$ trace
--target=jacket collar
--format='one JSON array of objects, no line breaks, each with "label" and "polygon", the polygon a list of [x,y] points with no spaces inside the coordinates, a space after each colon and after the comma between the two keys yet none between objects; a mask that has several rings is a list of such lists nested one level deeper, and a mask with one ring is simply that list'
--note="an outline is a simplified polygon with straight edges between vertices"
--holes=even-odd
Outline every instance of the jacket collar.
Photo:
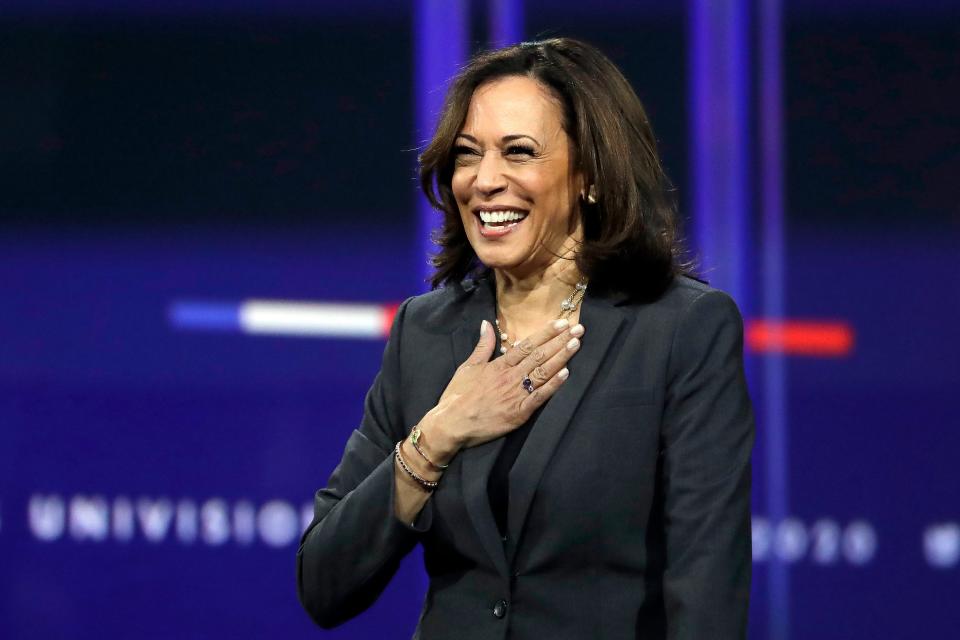
[{"label": "jacket collar", "polygon": [[[589,288],[581,305],[580,322],[587,330],[580,349],[569,363],[570,377],[548,401],[524,444],[509,476],[508,545],[503,545],[488,501],[487,482],[493,465],[503,445],[503,438],[461,451],[460,479],[465,505],[482,544],[499,572],[507,578],[538,485],[584,394],[590,385],[624,320],[624,312],[616,306],[627,300],[625,295],[596,295]],[[496,313],[493,274],[486,279],[463,282],[463,291],[467,293],[460,325],[451,336],[456,367],[469,357],[479,337],[480,322],[485,319],[492,323]]]}]

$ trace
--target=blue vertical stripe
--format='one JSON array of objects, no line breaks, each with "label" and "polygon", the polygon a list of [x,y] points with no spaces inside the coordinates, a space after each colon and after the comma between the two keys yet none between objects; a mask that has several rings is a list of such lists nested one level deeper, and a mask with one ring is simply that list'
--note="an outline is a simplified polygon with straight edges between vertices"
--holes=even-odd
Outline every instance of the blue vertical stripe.
[{"label": "blue vertical stripe", "polygon": [[[415,104],[417,147],[422,150],[433,134],[449,81],[460,70],[467,58],[467,44],[469,37],[469,8],[466,0],[417,0],[415,10]],[[425,279],[433,272],[428,263],[428,257],[436,251],[430,239],[431,231],[440,225],[441,215],[431,208],[424,198],[419,198],[418,203],[417,241],[420,247],[417,258],[422,261],[418,271]]]},{"label": "blue vertical stripe", "polygon": [[693,181],[693,238],[702,258],[704,275],[714,285],[730,293],[743,309],[748,304],[746,275],[746,224],[748,208],[746,169],[748,162],[749,132],[747,120],[747,103],[749,74],[747,12],[746,0],[690,0],[690,99]]},{"label": "blue vertical stripe", "polygon": [[[783,167],[782,6],[780,0],[761,0],[758,9],[759,47],[760,151],[762,242],[762,272],[763,314],[766,318],[779,320],[785,318],[785,267],[786,252],[784,229]],[[788,515],[788,436],[786,382],[786,362],[782,353],[772,349],[764,358],[763,386],[764,390],[763,424],[766,437],[766,454],[767,514],[772,524],[782,522]],[[789,633],[789,576],[787,564],[772,554],[769,566],[769,637],[773,640],[785,640]]]},{"label": "blue vertical stripe", "polygon": [[491,47],[503,47],[521,42],[524,37],[524,10],[522,0],[488,0],[488,39]]},{"label": "blue vertical stripe", "polygon": [[[756,256],[762,264],[763,315],[778,319],[784,316],[782,156],[781,8],[778,0],[760,0],[758,13],[760,152],[762,231],[762,255],[751,256],[748,234],[752,199],[747,175],[751,162],[750,102],[752,71],[750,55],[750,4],[745,0],[690,0],[689,31],[691,142],[693,197],[693,236],[707,280],[730,293],[748,316],[754,306],[747,271]],[[768,353],[763,362],[762,383],[764,404],[759,414],[763,436],[767,515],[774,529],[788,515],[785,377],[783,354]],[[785,640],[789,633],[789,568],[773,553],[769,560],[769,601],[768,638]]]}]

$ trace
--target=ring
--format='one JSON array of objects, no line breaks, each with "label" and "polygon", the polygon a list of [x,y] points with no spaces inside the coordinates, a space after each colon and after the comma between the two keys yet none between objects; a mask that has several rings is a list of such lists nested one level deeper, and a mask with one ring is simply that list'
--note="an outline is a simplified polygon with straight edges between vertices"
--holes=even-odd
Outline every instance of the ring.
[{"label": "ring", "polygon": [[529,376],[525,376],[522,381],[522,387],[529,393],[533,393],[534,389],[534,385],[532,381]]}]

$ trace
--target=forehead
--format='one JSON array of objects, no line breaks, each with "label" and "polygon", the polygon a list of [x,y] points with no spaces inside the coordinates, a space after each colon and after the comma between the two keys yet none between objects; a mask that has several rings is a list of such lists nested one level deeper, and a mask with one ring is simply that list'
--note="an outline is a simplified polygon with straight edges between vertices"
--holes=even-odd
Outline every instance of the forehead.
[{"label": "forehead", "polygon": [[507,76],[483,84],[474,91],[462,131],[477,136],[477,134],[498,137],[514,134],[530,134],[541,138],[556,135],[562,131],[562,113],[559,103],[546,87],[531,78],[518,76]]}]

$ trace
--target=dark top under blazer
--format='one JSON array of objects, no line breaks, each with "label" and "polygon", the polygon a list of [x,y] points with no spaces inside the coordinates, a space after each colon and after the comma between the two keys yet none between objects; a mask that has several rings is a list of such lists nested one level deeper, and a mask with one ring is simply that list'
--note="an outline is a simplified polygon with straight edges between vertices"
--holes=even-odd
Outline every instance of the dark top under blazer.
[{"label": "dark top under blazer", "polygon": [[460,451],[415,522],[408,526],[394,517],[394,446],[435,405],[456,369],[474,349],[482,320],[495,318],[495,298],[490,279],[466,282],[409,299],[398,310],[379,372],[366,398],[362,424],[349,438],[340,464],[316,496],[314,519],[304,534],[297,556],[298,594],[309,615],[321,626],[332,627],[362,612],[379,596],[405,554],[421,542],[430,584],[414,638],[433,640],[512,639],[724,639],[745,637],[751,572],[750,460],[755,428],[742,367],[742,319],[730,296],[680,276],[657,301],[640,304],[619,296],[599,296],[588,291],[579,319],[586,329],[581,349],[569,363],[570,377],[549,401],[521,450],[509,478],[508,542],[501,542],[490,508],[486,482],[504,438]]}]

